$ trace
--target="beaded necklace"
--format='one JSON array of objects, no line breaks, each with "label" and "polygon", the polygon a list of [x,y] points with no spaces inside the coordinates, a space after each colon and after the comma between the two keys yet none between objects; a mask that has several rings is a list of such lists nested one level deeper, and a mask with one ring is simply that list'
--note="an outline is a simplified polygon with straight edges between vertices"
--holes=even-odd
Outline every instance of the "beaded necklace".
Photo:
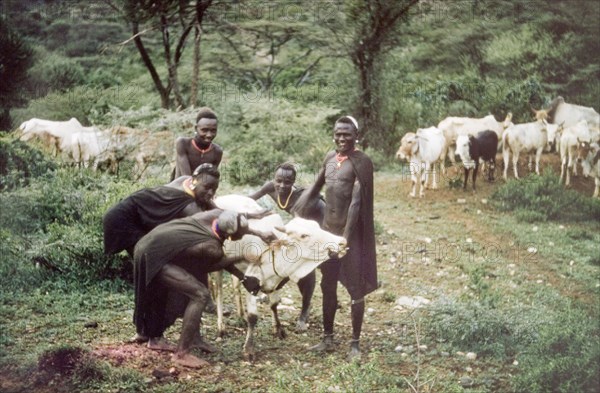
[{"label": "beaded necklace", "polygon": [[202,154],[203,154],[211,150],[212,148],[212,142],[208,144],[210,145],[205,149],[202,149],[199,147],[194,139],[192,139],[192,143],[193,147],[197,150]]},{"label": "beaded necklace", "polygon": [[290,192],[285,203],[285,205],[282,205],[279,193],[277,196],[277,202],[280,209],[284,210],[286,209],[288,205],[292,194],[292,190],[290,190]]}]

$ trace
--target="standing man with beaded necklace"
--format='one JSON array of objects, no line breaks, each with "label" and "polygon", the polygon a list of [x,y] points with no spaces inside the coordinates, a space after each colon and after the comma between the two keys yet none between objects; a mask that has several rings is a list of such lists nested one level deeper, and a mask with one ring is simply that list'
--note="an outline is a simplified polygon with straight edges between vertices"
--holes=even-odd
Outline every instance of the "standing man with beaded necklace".
[{"label": "standing man with beaded necklace", "polygon": [[213,141],[217,133],[217,117],[214,111],[209,108],[205,107],[200,109],[196,119],[196,123],[195,127],[196,133],[193,138],[187,137],[178,137],[175,143],[176,157],[176,165],[174,173],[171,180],[184,175],[191,175],[194,168],[204,163],[210,163],[216,167],[220,164],[223,154],[223,149]]},{"label": "standing man with beaded necklace", "polygon": [[337,235],[341,235],[348,240],[349,251],[342,259],[334,256],[320,266],[322,275],[321,286],[323,297],[323,320],[324,336],[322,342],[308,349],[319,352],[334,350],[333,329],[337,303],[337,281],[344,285],[351,297],[352,339],[348,356],[349,360],[358,359],[361,355],[359,343],[364,315],[364,297],[378,287],[377,278],[373,206],[373,164],[369,157],[354,147],[358,137],[358,122],[351,116],[343,116],[336,121],[333,134],[336,150],[328,153],[315,183],[297,202],[297,211],[302,211],[319,192],[326,185],[325,199],[326,205],[323,228]]},{"label": "standing man with beaded necklace", "polygon": [[[285,163],[278,166],[275,172],[274,179],[265,183],[261,189],[249,196],[251,198],[257,200],[265,195],[269,195],[276,203],[278,207],[290,214],[298,216],[302,218],[316,221],[322,227],[325,211],[325,203],[319,195],[310,202],[310,206],[304,210],[304,214],[296,214],[295,209],[296,202],[306,190],[304,187],[295,187],[294,185],[296,178],[296,169],[292,163]],[[313,271],[297,282],[302,298],[302,306],[300,315],[297,324],[297,329],[303,331],[308,329],[308,321],[309,317],[310,305],[316,283],[316,273]]]}]

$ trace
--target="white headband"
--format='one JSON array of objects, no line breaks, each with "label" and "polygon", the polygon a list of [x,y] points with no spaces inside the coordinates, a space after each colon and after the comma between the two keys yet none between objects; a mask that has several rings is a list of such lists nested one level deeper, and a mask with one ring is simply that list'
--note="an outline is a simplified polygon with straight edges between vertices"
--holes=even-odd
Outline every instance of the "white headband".
[{"label": "white headband", "polygon": [[357,120],[353,117],[349,115],[346,116],[346,117],[351,120],[357,131],[358,131],[358,125]]}]

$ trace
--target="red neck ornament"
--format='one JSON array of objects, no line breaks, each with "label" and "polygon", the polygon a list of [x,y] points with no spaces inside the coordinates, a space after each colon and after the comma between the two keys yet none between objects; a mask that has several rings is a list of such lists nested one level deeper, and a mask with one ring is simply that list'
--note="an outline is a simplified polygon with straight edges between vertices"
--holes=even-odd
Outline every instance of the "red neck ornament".
[{"label": "red neck ornament", "polygon": [[192,144],[194,148],[202,154],[203,154],[211,150],[212,148],[212,142],[208,144],[210,145],[205,149],[202,149],[199,147],[194,139],[192,139]]}]

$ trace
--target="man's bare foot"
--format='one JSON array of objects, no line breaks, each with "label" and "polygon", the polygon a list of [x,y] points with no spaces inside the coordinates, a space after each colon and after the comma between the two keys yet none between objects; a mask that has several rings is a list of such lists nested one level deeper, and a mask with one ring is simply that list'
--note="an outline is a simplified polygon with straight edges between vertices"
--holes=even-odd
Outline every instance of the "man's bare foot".
[{"label": "man's bare foot", "polygon": [[149,349],[160,351],[164,351],[175,352],[177,347],[168,341],[163,337],[153,337],[148,340],[148,344],[147,345]]},{"label": "man's bare foot", "polygon": [[136,333],[136,335],[131,338],[126,342],[131,343],[136,343],[138,344],[147,342],[149,339],[149,337],[143,335],[138,333]]},{"label": "man's bare foot", "polygon": [[193,368],[200,368],[205,367],[211,365],[208,362],[195,356],[188,353],[176,353],[172,355],[172,361],[179,365],[186,367]]},{"label": "man's bare foot", "polygon": [[208,353],[214,353],[218,351],[218,348],[211,344],[205,341],[200,337],[196,337],[193,341],[191,345],[192,348],[196,348]]}]

